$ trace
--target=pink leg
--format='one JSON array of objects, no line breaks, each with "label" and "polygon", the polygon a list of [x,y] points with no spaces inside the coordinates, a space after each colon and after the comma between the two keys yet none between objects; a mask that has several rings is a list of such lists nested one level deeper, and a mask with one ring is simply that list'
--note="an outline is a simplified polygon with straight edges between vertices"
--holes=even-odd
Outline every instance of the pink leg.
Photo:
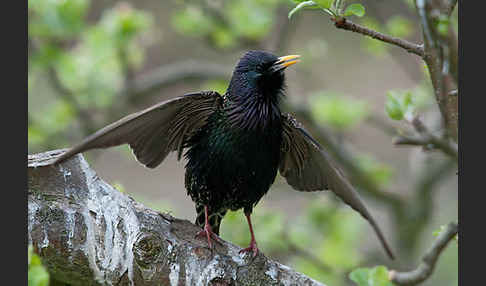
[{"label": "pink leg", "polygon": [[250,214],[245,214],[249,227],[251,235],[251,241],[249,247],[241,250],[240,249],[239,253],[252,252],[252,257],[254,257],[258,254],[259,250],[257,246],[257,245],[254,234],[251,221]]},{"label": "pink leg", "polygon": [[212,246],[211,238],[212,238],[217,242],[221,243],[221,239],[213,232],[210,226],[208,216],[208,207],[206,206],[204,206],[205,212],[205,222],[204,229],[197,234],[196,235],[197,238],[204,237],[206,237],[210,248],[214,248]]}]

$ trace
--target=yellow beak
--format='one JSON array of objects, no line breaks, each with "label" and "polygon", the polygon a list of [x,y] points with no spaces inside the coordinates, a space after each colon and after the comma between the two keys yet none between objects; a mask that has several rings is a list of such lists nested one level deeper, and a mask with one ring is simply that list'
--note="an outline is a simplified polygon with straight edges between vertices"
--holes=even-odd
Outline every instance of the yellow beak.
[{"label": "yellow beak", "polygon": [[300,62],[299,57],[300,59],[300,55],[286,55],[288,56],[283,56],[278,58],[278,60],[275,64],[275,65],[279,65],[283,68],[285,68],[296,63]]}]

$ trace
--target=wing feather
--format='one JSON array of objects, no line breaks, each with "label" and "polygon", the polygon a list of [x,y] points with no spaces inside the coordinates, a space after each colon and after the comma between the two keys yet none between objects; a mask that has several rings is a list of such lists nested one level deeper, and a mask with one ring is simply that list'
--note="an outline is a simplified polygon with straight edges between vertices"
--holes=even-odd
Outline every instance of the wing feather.
[{"label": "wing feather", "polygon": [[160,164],[171,151],[178,151],[180,160],[184,142],[205,124],[210,115],[221,106],[222,97],[219,93],[212,91],[187,94],[157,104],[139,112],[131,114],[101,129],[85,139],[79,144],[73,147],[56,159],[55,163],[59,163],[78,153],[97,148],[106,148],[123,144],[128,144],[139,162],[150,168],[154,168]]},{"label": "wing feather", "polygon": [[394,258],[393,254],[380,229],[364,204],[357,192],[333,162],[330,156],[318,142],[306,131],[302,125],[289,115],[285,115],[283,122],[283,139],[281,160],[279,169],[280,173],[295,190],[307,192],[325,190],[330,190],[369,221],[390,258]]}]

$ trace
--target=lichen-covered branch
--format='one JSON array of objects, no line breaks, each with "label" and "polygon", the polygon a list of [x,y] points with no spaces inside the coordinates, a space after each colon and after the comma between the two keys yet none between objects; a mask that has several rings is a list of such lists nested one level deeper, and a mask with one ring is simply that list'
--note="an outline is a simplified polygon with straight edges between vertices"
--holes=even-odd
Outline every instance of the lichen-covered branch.
[{"label": "lichen-covered branch", "polygon": [[437,239],[432,246],[427,252],[422,259],[422,262],[416,269],[409,272],[404,272],[390,271],[390,280],[398,285],[415,285],[420,283],[427,279],[432,274],[435,267],[437,261],[440,255],[450,241],[457,235],[458,231],[458,223],[452,222],[448,224],[446,229],[440,233]]},{"label": "lichen-covered branch", "polygon": [[211,250],[207,247],[207,241],[195,238],[195,234],[201,229],[191,223],[147,208],[112,187],[97,176],[80,154],[59,165],[51,165],[52,160],[62,153],[62,149],[28,156],[28,240],[33,246],[36,253],[40,255],[52,278],[58,281],[72,285],[308,285],[317,286],[322,284],[260,254],[253,259],[238,252],[240,248],[225,241]]}]

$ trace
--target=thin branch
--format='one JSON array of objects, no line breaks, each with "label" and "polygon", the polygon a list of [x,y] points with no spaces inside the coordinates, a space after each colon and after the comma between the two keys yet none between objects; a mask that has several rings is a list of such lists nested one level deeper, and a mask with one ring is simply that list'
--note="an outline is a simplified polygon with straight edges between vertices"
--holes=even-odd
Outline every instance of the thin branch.
[{"label": "thin branch", "polygon": [[422,262],[416,269],[408,272],[398,272],[393,270],[389,273],[391,281],[396,284],[401,285],[415,285],[420,283],[424,281],[431,276],[435,267],[437,261],[440,255],[450,241],[457,235],[458,231],[458,224],[455,222],[451,222],[444,231],[441,232],[437,239],[423,257]]},{"label": "thin branch", "polygon": [[457,160],[458,158],[458,146],[454,143],[447,139],[438,137],[429,131],[428,129],[418,117],[415,117],[410,124],[416,129],[416,134],[407,136],[405,135],[401,135],[395,138],[393,143],[396,145],[418,145],[422,146],[427,149],[435,148],[439,149],[448,155]]},{"label": "thin branch", "polygon": [[397,133],[396,127],[390,124],[377,115],[371,114],[365,120],[365,122],[380,130],[384,133],[391,136],[395,136]]},{"label": "thin branch", "polygon": [[402,48],[409,52],[417,55],[424,58],[424,49],[422,45],[416,44],[399,38],[384,34],[352,22],[343,17],[338,19],[332,19],[334,22],[337,28],[358,33],[379,40]]}]

